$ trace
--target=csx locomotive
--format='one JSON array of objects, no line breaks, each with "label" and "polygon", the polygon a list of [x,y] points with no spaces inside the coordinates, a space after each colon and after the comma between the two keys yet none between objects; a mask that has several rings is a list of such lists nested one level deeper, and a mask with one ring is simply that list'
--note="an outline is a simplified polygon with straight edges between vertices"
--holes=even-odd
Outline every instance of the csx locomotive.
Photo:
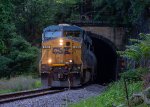
[{"label": "csx locomotive", "polygon": [[71,87],[75,87],[80,86],[91,81],[93,81],[95,73],[96,63],[96,59],[94,54],[92,51],[93,47],[92,46],[92,41],[85,31],[79,27],[74,25],[62,24],[58,24],[60,25],[53,25],[48,27],[43,30],[42,39],[42,52],[40,64],[40,71],[42,84],[45,86],[58,87],[66,87],[70,86]]}]

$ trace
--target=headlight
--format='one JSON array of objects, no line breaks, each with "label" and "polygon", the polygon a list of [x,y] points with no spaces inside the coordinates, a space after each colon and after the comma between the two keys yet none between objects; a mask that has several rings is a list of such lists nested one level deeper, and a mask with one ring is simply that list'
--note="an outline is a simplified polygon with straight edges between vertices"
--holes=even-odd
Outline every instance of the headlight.
[{"label": "headlight", "polygon": [[63,43],[63,39],[60,39],[59,41],[59,45],[61,45],[62,47]]},{"label": "headlight", "polygon": [[70,60],[68,61],[71,63],[74,61]]},{"label": "headlight", "polygon": [[63,46],[62,45],[64,44],[60,42],[59,45]]},{"label": "headlight", "polygon": [[63,39],[60,39],[59,42],[62,43],[63,43]]},{"label": "headlight", "polygon": [[51,58],[50,60],[49,58],[48,63],[51,64],[52,62]]}]

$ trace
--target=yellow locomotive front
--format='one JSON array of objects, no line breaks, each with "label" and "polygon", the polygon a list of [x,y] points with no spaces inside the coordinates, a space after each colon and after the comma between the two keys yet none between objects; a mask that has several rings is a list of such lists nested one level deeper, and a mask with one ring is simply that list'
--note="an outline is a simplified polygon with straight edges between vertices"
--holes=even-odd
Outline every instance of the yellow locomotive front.
[{"label": "yellow locomotive front", "polygon": [[80,74],[82,62],[81,57],[81,47],[82,41],[81,37],[82,33],[82,30],[76,26],[64,25],[65,24],[61,25],[56,25],[50,26],[44,29],[43,33],[42,42],[42,55],[40,65],[40,69],[42,82],[45,86],[60,87],[65,87],[69,86],[73,87],[76,86],[80,86]]}]

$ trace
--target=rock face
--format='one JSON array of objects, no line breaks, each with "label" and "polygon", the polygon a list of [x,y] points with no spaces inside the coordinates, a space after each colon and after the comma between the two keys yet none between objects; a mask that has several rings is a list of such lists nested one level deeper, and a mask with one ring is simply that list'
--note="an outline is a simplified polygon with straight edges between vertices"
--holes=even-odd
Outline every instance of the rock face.
[{"label": "rock face", "polygon": [[144,82],[144,86],[145,88],[150,87],[150,73],[146,75],[143,77]]},{"label": "rock face", "polygon": [[147,89],[143,91],[143,95],[144,101],[145,103],[150,105],[150,87],[147,88]]},{"label": "rock face", "polygon": [[115,44],[115,45],[118,49],[122,49],[123,48],[125,44],[124,45],[125,34],[126,36],[125,32],[127,32],[124,30],[127,30],[123,27],[117,27],[113,28],[115,27],[111,27],[97,26],[87,26],[85,27],[86,26],[82,27],[83,29],[97,35],[94,36],[98,35],[96,36],[100,36],[96,38],[100,38],[98,39],[103,38],[104,38],[109,40]]},{"label": "rock face", "polygon": [[130,105],[132,106],[136,106],[142,104],[144,101],[142,95],[143,94],[133,94],[130,100]]},{"label": "rock face", "polygon": [[130,105],[132,106],[136,106],[141,104],[144,103],[148,105],[150,105],[150,87],[147,88],[147,89],[142,92],[138,94],[133,94],[131,98],[130,99]]}]

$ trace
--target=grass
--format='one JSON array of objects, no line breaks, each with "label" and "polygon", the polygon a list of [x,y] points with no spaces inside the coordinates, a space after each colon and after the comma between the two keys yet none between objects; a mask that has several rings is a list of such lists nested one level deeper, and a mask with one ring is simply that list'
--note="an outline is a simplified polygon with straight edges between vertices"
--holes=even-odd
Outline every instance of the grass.
[{"label": "grass", "polygon": [[41,87],[41,83],[40,79],[36,79],[31,77],[32,76],[18,76],[20,77],[16,77],[9,79],[0,79],[0,94],[2,94],[11,92],[15,92],[20,91],[33,89]]},{"label": "grass", "polygon": [[137,106],[135,107],[150,107],[150,106],[145,104],[142,104]]},{"label": "grass", "polygon": [[[125,97],[126,95],[124,90],[125,90],[123,83],[123,81],[117,81],[119,82],[115,82],[109,85],[106,91],[100,95],[99,96],[90,98],[86,100],[84,100],[76,104],[71,104],[70,107],[113,107],[113,105],[116,106],[120,105],[126,102],[126,97]],[[143,82],[141,80],[140,82],[130,83],[128,83],[128,91],[130,97],[133,93],[139,92],[141,91],[143,86]],[[127,107],[125,106],[119,106],[122,107]],[[148,106],[144,106],[142,107],[146,107]]]}]

